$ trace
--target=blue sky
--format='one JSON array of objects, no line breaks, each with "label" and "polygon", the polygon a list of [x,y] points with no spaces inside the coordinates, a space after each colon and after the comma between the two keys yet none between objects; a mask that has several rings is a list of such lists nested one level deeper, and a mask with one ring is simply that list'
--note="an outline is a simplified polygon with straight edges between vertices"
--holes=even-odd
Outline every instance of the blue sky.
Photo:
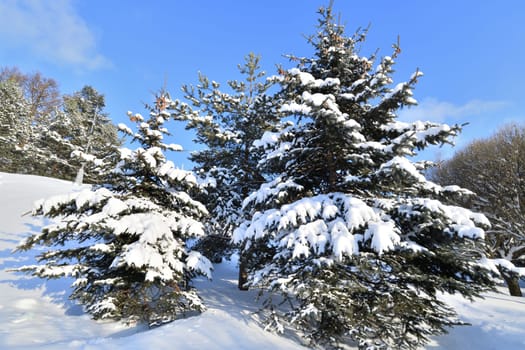
[{"label": "blue sky", "polygon": [[[107,111],[116,123],[126,121],[126,111],[143,112],[142,102],[151,102],[153,93],[165,85],[174,98],[182,98],[179,86],[196,82],[199,70],[217,82],[238,78],[237,66],[250,51],[261,55],[263,68],[270,74],[275,74],[275,64],[288,64],[282,54],[310,55],[312,50],[303,36],[315,33],[317,20],[317,9],[329,1],[285,0],[247,1],[161,0],[144,1],[134,0],[0,0],[0,66],[17,66],[24,72],[38,71],[58,81],[62,93],[72,93],[88,83],[106,96]],[[405,120],[421,119],[450,123],[470,123],[456,142],[459,148],[475,138],[487,137],[508,121],[525,122],[523,93],[525,45],[525,2],[520,0],[481,1],[467,0],[418,1],[414,0],[395,1],[379,0],[371,2],[352,0],[336,0],[334,7],[350,35],[359,27],[370,27],[367,41],[360,53],[368,55],[378,50],[379,56],[391,54],[391,45],[400,37],[402,53],[397,60],[395,82],[405,81],[418,68],[425,73],[414,92],[420,106],[400,112]],[[173,130],[178,142],[189,150],[195,148],[187,131],[177,124]],[[452,151],[447,148],[429,150],[427,158],[451,156]],[[184,154],[174,158],[179,165],[185,163]]]}]

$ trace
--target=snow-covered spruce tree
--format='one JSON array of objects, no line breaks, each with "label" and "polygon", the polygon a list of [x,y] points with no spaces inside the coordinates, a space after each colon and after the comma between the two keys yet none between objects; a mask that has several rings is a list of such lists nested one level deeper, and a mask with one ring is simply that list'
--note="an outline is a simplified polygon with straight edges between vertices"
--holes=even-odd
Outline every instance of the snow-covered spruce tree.
[{"label": "snow-covered spruce tree", "polygon": [[446,203],[446,197],[468,193],[457,187],[442,187],[427,180],[422,173],[428,162],[415,162],[409,158],[429,145],[447,143],[461,128],[427,122],[404,123],[397,120],[396,110],[416,104],[411,92],[421,73],[417,72],[406,82],[393,86],[392,74],[399,47],[394,44],[394,55],[382,57],[374,67],[375,57],[361,57],[356,47],[366,39],[364,31],[347,38],[341,25],[335,24],[331,8],[321,9],[318,35],[310,39],[315,49],[314,58],[295,58],[298,67],[281,72],[280,111],[285,113],[282,132],[267,132],[255,143],[268,151],[262,164],[281,169],[274,177],[245,199],[244,208],[251,218],[234,232],[234,239],[244,244],[250,268],[249,286],[281,293],[285,300],[278,305],[269,298],[265,303],[272,312],[269,317],[277,328],[293,327],[314,343],[337,347],[354,340],[361,349],[414,349],[426,343],[430,336],[446,332],[448,326],[460,324],[454,311],[437,297],[440,292],[459,293],[468,298],[475,297],[492,285],[490,272],[478,263],[483,260],[484,229],[490,224],[484,216]]},{"label": "snow-covered spruce tree", "polygon": [[[182,118],[188,121],[188,128],[196,131],[196,142],[207,148],[193,152],[189,158],[196,164],[195,170],[210,183],[202,199],[210,211],[210,215],[206,223],[207,237],[199,243],[199,246],[208,257],[214,260],[220,260],[222,256],[231,252],[231,235],[239,223],[242,199],[260,186],[264,179],[257,165],[262,155],[252,150],[252,143],[261,137],[263,133],[277,123],[277,116],[272,99],[267,92],[273,84],[271,80],[265,78],[265,72],[260,69],[260,57],[252,53],[245,57],[245,64],[237,66],[244,79],[240,81],[234,80],[228,81],[228,89],[222,89],[219,83],[209,80],[205,75],[199,75],[199,85],[186,85],[182,88],[186,98],[191,104],[180,104]],[[241,277],[240,286],[246,282]]]},{"label": "snow-covered spruce tree", "polygon": [[32,168],[28,161],[30,158],[26,156],[24,150],[30,145],[32,128],[31,124],[29,103],[25,98],[20,88],[12,80],[0,81],[0,171],[26,173]]},{"label": "snow-covered spruce tree", "polygon": [[192,173],[178,169],[163,156],[166,150],[180,150],[180,146],[163,142],[163,136],[169,132],[162,124],[171,116],[167,111],[171,103],[167,94],[160,94],[155,107],[149,107],[150,115],[146,122],[140,114],[130,115],[130,119],[138,124],[138,132],[134,133],[126,126],[122,124],[118,127],[141,145],[136,150],[120,149],[121,161],[115,171],[107,176],[105,183],[64,196],[55,197],[39,202],[33,213],[56,219],[56,223],[43,228],[41,233],[29,237],[17,249],[26,250],[41,246],[50,248],[38,256],[41,265],[26,266],[21,269],[43,278],[57,278],[65,275],[75,277],[71,298],[79,301],[94,318],[107,318],[156,324],[171,321],[187,311],[202,310],[203,306],[196,292],[191,288],[190,281],[196,274],[210,275],[211,263],[199,253],[188,248],[185,243],[188,238],[204,236],[201,220],[208,213],[201,203],[191,198],[188,192],[197,186],[196,179]]},{"label": "snow-covered spruce tree", "polygon": [[[118,138],[116,126],[112,124],[108,114],[104,112],[105,102],[104,96],[91,86],[84,86],[80,91],[76,92],[72,95],[64,97],[64,106],[63,111],[69,122],[62,126],[58,123],[54,123],[52,130],[64,136],[64,140],[69,140],[69,142],[75,146],[75,151],[99,158],[107,158],[113,156],[116,150],[122,143]],[[92,170],[90,169],[84,169],[86,163],[77,157],[72,159],[69,149],[69,145],[65,144],[62,151],[72,165],[76,166],[76,170],[73,176],[77,176],[77,181],[81,183],[84,176],[84,170]],[[97,182],[97,172],[85,171],[85,177],[88,182]],[[75,126],[72,129],[67,127],[71,125]]]},{"label": "snow-covered spruce tree", "polygon": [[79,151],[79,147],[76,143],[73,135],[77,133],[80,127],[78,121],[71,117],[61,110],[56,110],[50,118],[47,125],[38,125],[38,130],[34,133],[33,142],[34,155],[35,163],[35,173],[39,175],[53,177],[62,179],[73,180],[80,166],[79,161],[71,159],[73,152]]}]

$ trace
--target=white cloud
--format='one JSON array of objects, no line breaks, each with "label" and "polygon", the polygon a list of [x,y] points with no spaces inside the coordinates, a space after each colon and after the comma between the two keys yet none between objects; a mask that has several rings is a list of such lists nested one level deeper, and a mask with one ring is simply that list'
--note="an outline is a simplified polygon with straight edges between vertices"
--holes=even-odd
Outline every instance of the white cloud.
[{"label": "white cloud", "polygon": [[461,105],[456,105],[449,102],[441,101],[434,98],[425,98],[416,106],[404,109],[399,112],[399,118],[404,121],[427,120],[435,122],[443,122],[447,120],[454,120],[461,119],[465,120],[467,117],[480,115],[487,112],[492,112],[501,109],[507,105],[507,103],[503,101],[493,101],[471,100]]},{"label": "white cloud", "polygon": [[39,59],[60,64],[72,65],[78,68],[93,70],[110,66],[109,60],[97,52],[95,37],[86,23],[75,11],[71,0],[1,0],[0,5],[0,39],[5,49],[27,50],[27,54],[34,55]]}]

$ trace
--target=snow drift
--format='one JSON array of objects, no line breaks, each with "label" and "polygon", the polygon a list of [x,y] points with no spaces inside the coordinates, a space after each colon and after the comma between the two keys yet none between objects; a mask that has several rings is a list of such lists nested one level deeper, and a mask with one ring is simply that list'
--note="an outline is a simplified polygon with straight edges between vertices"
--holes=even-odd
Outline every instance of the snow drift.
[{"label": "snow drift", "polygon": [[[22,214],[31,210],[36,200],[59,194],[66,194],[80,189],[68,182],[41,177],[0,173],[0,296],[0,349],[143,349],[149,348],[168,349],[305,349],[293,335],[280,336],[264,331],[256,314],[260,306],[255,300],[256,292],[238,292],[236,285],[237,268],[235,260],[216,265],[211,282],[203,278],[194,281],[207,307],[207,311],[198,316],[182,319],[154,329],[137,326],[132,327],[116,322],[97,322],[90,319],[81,308],[68,300],[72,280],[64,279],[47,281],[17,273],[8,270],[33,263],[35,252],[16,254],[11,253],[19,242],[32,233],[38,232],[43,225],[48,224],[41,219]],[[473,325],[453,328],[447,336],[435,338],[427,348],[436,350],[473,349],[485,350],[494,349],[518,350],[525,348],[525,298],[507,297],[505,288],[500,288],[501,293],[488,293],[484,299],[471,303],[457,296],[444,296],[457,310],[462,319]]]}]

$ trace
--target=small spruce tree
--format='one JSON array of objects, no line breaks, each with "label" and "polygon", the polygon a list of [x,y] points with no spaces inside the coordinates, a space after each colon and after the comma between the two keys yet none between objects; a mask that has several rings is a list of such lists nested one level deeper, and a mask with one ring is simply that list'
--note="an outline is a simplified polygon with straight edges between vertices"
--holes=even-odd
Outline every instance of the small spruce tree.
[{"label": "small spruce tree", "polygon": [[[245,64],[237,66],[244,79],[227,81],[228,89],[222,89],[219,83],[209,80],[205,75],[199,75],[199,82],[198,86],[186,85],[182,88],[190,105],[180,104],[182,118],[188,121],[187,128],[195,130],[197,143],[206,146],[205,149],[193,152],[189,159],[196,164],[195,170],[210,183],[202,197],[211,213],[206,223],[206,229],[209,234],[199,244],[199,248],[213,260],[218,261],[232,251],[231,238],[233,230],[238,226],[242,218],[240,211],[243,197],[244,198],[266,180],[257,165],[262,154],[253,149],[253,142],[261,137],[265,130],[270,130],[277,122],[277,114],[273,98],[267,93],[274,84],[261,69],[259,56],[251,53],[245,57]],[[244,281],[241,267],[239,287],[243,288]]]},{"label": "small spruce tree", "polygon": [[134,150],[120,148],[120,163],[112,173],[107,174],[104,183],[68,195],[55,197],[39,202],[33,213],[56,219],[56,223],[43,228],[41,233],[30,236],[18,249],[27,250],[40,246],[49,248],[37,257],[42,264],[20,268],[42,278],[57,278],[65,275],[75,277],[71,298],[79,301],[95,319],[103,318],[120,319],[132,322],[139,321],[155,324],[171,321],[186,311],[201,311],[204,307],[190,283],[195,274],[210,276],[211,263],[199,253],[188,248],[186,242],[189,238],[204,236],[204,230],[201,221],[207,214],[206,208],[187,193],[198,187],[193,173],[175,168],[172,162],[165,158],[164,151],[182,149],[177,145],[164,143],[163,138],[169,132],[163,125],[170,117],[168,110],[172,103],[167,94],[163,93],[158,97],[154,107],[148,107],[151,113],[146,121],[140,114],[130,115],[130,119],[137,123],[138,129],[136,133],[122,123],[118,127],[141,145]]},{"label": "small spruce tree", "polygon": [[311,58],[291,58],[299,64],[294,68],[281,71],[280,112],[284,114],[280,132],[266,132],[256,144],[264,148],[267,154],[260,165],[275,171],[270,180],[244,200],[244,209],[250,219],[234,232],[234,240],[244,245],[250,272],[249,285],[282,294],[284,302],[277,304],[268,299],[265,304],[271,310],[270,319],[278,329],[293,327],[314,343],[338,347],[352,339],[360,349],[415,349],[426,343],[430,336],[446,332],[447,327],[460,323],[453,310],[438,298],[438,292],[459,293],[468,298],[477,296],[491,285],[491,273],[482,266],[484,230],[490,225],[484,216],[447,203],[447,198],[469,193],[456,187],[442,187],[427,180],[423,174],[428,162],[416,162],[409,158],[429,145],[449,142],[460,131],[460,127],[428,122],[405,123],[397,120],[396,110],[417,104],[411,93],[421,73],[417,71],[407,82],[392,86],[393,64],[400,50],[398,45],[394,45],[394,55],[382,57],[374,68],[375,57],[361,57],[357,49],[365,39],[365,31],[350,37],[344,36],[344,28],[334,21],[331,8],[321,9],[318,34],[310,39],[316,54]]}]

